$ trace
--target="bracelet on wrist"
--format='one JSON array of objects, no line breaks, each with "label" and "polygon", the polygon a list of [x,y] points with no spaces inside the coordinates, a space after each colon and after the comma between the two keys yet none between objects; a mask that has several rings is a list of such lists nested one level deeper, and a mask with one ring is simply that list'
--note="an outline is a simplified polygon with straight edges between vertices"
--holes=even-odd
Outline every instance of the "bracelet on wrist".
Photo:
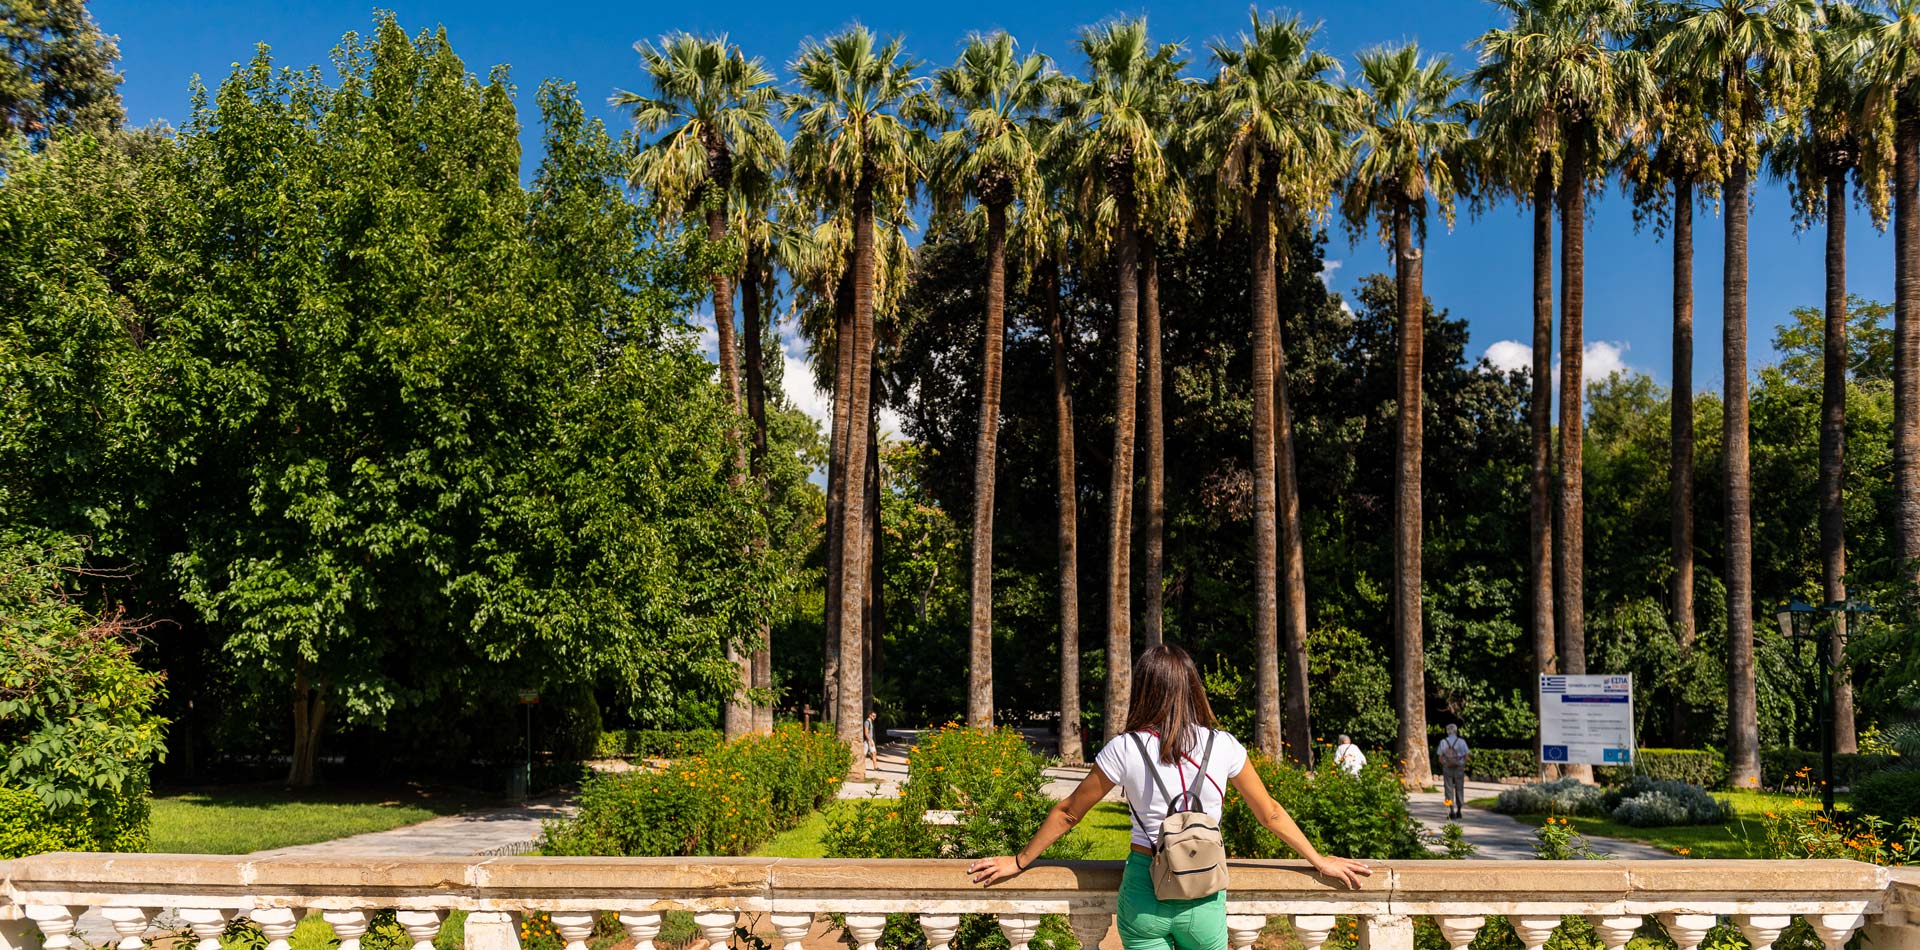
[{"label": "bracelet on wrist", "polygon": [[1021,861],[1020,855],[1016,853],[1013,857],[1017,869],[1023,871],[1027,869],[1027,865],[1023,864]]}]

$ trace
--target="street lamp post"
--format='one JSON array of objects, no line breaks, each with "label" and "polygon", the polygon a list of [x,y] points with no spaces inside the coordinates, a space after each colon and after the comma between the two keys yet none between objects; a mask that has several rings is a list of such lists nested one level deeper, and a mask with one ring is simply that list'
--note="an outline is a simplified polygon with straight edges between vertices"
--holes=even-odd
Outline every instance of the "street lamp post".
[{"label": "street lamp post", "polygon": [[1822,810],[1830,818],[1835,812],[1832,736],[1833,700],[1830,643],[1831,624],[1815,622],[1812,633],[1796,632],[1794,618],[1799,615],[1872,612],[1870,605],[1849,600],[1836,601],[1816,607],[1794,598],[1777,612],[1776,618],[1783,636],[1790,640],[1810,640],[1815,642],[1818,668],[1818,696],[1815,712],[1816,729],[1819,735],[1821,756]]}]

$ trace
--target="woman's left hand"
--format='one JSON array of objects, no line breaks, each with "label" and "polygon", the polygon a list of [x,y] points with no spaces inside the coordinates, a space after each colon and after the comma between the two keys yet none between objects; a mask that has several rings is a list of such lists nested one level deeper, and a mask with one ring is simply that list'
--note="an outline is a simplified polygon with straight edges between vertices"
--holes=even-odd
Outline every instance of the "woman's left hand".
[{"label": "woman's left hand", "polygon": [[988,885],[1011,878],[1023,872],[1014,856],[997,856],[978,860],[969,867],[969,875],[975,884]]}]

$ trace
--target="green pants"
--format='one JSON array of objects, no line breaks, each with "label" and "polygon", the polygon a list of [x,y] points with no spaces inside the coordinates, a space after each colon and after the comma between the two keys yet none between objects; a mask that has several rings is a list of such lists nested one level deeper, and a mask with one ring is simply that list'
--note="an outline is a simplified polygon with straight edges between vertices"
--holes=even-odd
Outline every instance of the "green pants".
[{"label": "green pants", "polygon": [[1225,950],[1228,944],[1226,921],[1226,895],[1224,891],[1202,899],[1161,901],[1155,897],[1150,871],[1151,858],[1138,852],[1130,852],[1123,875],[1117,906],[1117,928],[1124,950]]}]

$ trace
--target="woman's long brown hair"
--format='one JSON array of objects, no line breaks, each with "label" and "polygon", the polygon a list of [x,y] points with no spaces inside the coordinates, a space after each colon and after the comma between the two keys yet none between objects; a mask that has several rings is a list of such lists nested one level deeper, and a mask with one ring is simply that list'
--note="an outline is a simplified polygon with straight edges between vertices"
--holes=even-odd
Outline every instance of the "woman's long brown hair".
[{"label": "woman's long brown hair", "polygon": [[1157,732],[1161,739],[1160,756],[1164,764],[1172,764],[1190,752],[1195,740],[1191,727],[1196,725],[1211,729],[1216,726],[1216,720],[1206,698],[1203,681],[1190,655],[1181,646],[1162,644],[1149,649],[1136,660],[1126,732]]}]

